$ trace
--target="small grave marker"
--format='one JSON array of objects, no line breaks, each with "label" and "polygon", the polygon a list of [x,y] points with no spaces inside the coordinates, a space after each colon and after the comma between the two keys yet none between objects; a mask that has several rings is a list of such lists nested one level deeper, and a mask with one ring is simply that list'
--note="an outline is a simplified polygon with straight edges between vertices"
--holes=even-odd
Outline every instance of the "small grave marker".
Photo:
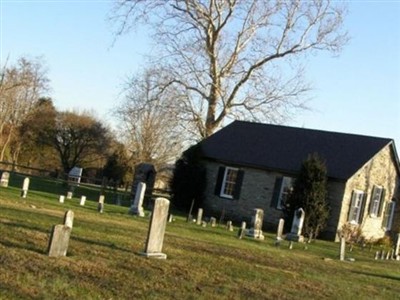
[{"label": "small grave marker", "polygon": [[69,210],[65,213],[64,220],[64,225],[57,225],[53,226],[49,241],[48,248],[48,256],[53,257],[59,257],[66,256],[68,248],[70,236],[72,230],[74,215],[73,211]]},{"label": "small grave marker", "polygon": [[256,209],[258,208],[254,209],[254,215],[252,218],[252,228],[248,231],[246,235],[252,237],[256,239],[264,240],[264,236],[262,231],[262,227],[263,221],[264,211],[261,209]]},{"label": "small grave marker", "polygon": [[2,172],[0,180],[0,186],[3,187],[8,187],[9,182],[10,174],[9,172],[4,172],[6,171]]},{"label": "small grave marker", "polygon": [[341,237],[340,240],[340,252],[339,257],[340,261],[344,261],[345,259],[345,252],[346,242],[344,237]]},{"label": "small grave marker", "polygon": [[72,199],[73,193],[72,191],[68,191],[66,196],[67,198],[68,199]]},{"label": "small grave marker", "polygon": [[65,197],[64,195],[60,195],[59,198],[59,203],[64,203]]},{"label": "small grave marker", "polygon": [[87,196],[82,195],[80,201],[80,205],[83,206],[85,205],[86,197]]},{"label": "small grave marker", "polygon": [[27,177],[26,177],[23,182],[23,184],[21,192],[21,197],[26,199],[27,195],[29,189],[30,179]]},{"label": "small grave marker", "polygon": [[103,213],[104,209],[104,205],[105,197],[104,195],[100,195],[99,197],[97,210],[99,211],[97,212]]},{"label": "small grave marker", "polygon": [[203,210],[204,209],[200,208],[198,210],[196,222],[196,225],[200,225],[202,224],[202,220]]},{"label": "small grave marker", "polygon": [[276,243],[275,241],[276,246],[279,246],[281,241],[282,241],[282,238],[284,226],[284,220],[285,219],[281,218],[280,217],[278,225],[276,239]]},{"label": "small grave marker", "polygon": [[212,227],[216,227],[216,218],[215,217],[211,217],[210,220],[210,226]]},{"label": "small grave marker", "polygon": [[241,227],[238,232],[238,238],[241,239],[245,236],[246,232],[246,223],[247,222],[243,221],[242,220]]}]

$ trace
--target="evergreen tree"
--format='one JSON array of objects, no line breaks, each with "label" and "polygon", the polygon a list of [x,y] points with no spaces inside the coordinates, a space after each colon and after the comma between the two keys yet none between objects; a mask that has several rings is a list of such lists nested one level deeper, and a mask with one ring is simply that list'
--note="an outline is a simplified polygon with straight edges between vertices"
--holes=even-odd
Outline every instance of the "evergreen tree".
[{"label": "evergreen tree", "polygon": [[181,158],[176,161],[173,177],[171,182],[172,196],[171,200],[175,207],[186,210],[189,209],[193,199],[195,202],[194,208],[200,207],[204,198],[204,193],[206,185],[206,170],[200,161],[201,153],[200,145],[191,147],[182,154]]},{"label": "evergreen tree", "polygon": [[305,217],[304,221],[303,232],[310,240],[317,237],[319,234],[326,226],[329,215],[329,209],[327,201],[327,170],[324,162],[316,153],[308,157],[303,163],[299,174],[295,181],[293,189],[285,205],[285,210],[288,224],[292,222],[294,213],[297,209],[302,208],[305,212]]}]

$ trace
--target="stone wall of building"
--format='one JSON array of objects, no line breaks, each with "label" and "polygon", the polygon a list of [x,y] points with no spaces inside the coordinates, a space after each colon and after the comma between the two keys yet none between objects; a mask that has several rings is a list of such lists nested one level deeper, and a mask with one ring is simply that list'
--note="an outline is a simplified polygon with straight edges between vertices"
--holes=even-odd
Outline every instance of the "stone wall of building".
[{"label": "stone wall of building", "polygon": [[384,206],[382,211],[384,212],[386,206],[395,196],[396,186],[399,180],[399,177],[396,171],[395,162],[390,144],[378,153],[366,164],[347,181],[343,201],[342,209],[338,225],[338,230],[347,223],[348,215],[351,203],[352,194],[353,190],[360,190],[367,193],[364,213],[362,217],[362,223],[359,225],[361,228],[363,236],[369,239],[377,239],[382,237],[385,235],[385,231],[382,227],[382,222],[384,213],[378,217],[369,215],[369,208],[371,200],[371,196],[374,185],[381,186],[385,189]]}]

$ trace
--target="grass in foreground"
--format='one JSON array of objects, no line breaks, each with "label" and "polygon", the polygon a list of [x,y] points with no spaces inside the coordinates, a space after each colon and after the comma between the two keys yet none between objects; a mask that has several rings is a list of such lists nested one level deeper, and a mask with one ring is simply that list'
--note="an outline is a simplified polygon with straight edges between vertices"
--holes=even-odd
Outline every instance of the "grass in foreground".
[{"label": "grass in foreground", "polygon": [[[87,202],[85,207],[79,207],[79,199],[75,198],[61,205],[54,194],[30,192],[27,199],[21,199],[17,188],[0,188],[0,299],[202,299],[299,299],[303,298],[322,299],[394,299],[400,296],[400,261],[373,261],[374,251],[356,249],[347,255],[355,258],[355,262],[338,262],[338,244],[322,241],[313,242],[306,251],[303,244],[296,244],[293,250],[289,250],[285,241],[280,248],[275,248],[272,234],[266,234],[266,240],[261,242],[249,239],[237,240],[236,234],[221,228],[203,228],[185,222],[183,217],[176,217],[176,222],[168,223],[163,252],[169,256],[167,260],[152,260],[141,257],[137,253],[143,250],[149,220],[128,215],[127,208],[107,204],[104,215],[97,212],[95,202]],[[46,256],[46,252],[51,226],[62,223],[64,212],[70,208],[76,213],[67,258],[51,258]]]}]

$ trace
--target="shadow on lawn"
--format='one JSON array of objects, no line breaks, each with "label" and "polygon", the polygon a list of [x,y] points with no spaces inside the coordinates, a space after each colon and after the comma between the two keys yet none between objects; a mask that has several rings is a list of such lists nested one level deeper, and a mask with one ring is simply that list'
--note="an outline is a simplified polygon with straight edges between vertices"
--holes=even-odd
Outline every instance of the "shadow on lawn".
[{"label": "shadow on lawn", "polygon": [[367,272],[353,271],[353,273],[369,276],[378,277],[386,279],[397,280],[395,281],[400,281],[400,276],[396,276],[386,275],[370,273]]},{"label": "shadow on lawn", "polygon": [[126,252],[132,252],[132,250],[123,248],[120,247],[115,245],[115,244],[110,242],[106,242],[98,241],[80,237],[74,236],[71,235],[71,240],[73,240],[89,244],[94,245],[111,248],[111,249]]}]

